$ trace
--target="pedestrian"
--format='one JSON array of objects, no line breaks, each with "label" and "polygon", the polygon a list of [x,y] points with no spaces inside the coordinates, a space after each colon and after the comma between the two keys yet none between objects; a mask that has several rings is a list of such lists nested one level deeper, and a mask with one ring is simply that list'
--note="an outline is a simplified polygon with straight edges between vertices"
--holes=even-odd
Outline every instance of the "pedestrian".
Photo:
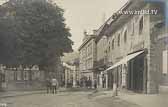
[{"label": "pedestrian", "polygon": [[50,93],[51,89],[51,81],[48,77],[46,80],[46,87],[47,93]]},{"label": "pedestrian", "polygon": [[94,88],[97,89],[97,80],[95,78],[94,83]]},{"label": "pedestrian", "polygon": [[92,88],[92,82],[90,77],[89,76],[88,83],[88,88]]},{"label": "pedestrian", "polygon": [[57,93],[58,83],[57,79],[55,78],[54,77],[51,81],[52,85],[52,93],[55,94]]},{"label": "pedestrian", "polygon": [[85,85],[84,85],[87,89],[88,87],[88,80],[86,78],[85,83]]}]

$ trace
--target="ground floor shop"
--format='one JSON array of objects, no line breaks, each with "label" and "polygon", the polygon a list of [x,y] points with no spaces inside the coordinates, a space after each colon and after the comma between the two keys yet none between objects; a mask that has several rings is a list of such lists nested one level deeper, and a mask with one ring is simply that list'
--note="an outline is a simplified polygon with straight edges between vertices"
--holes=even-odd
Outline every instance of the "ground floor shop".
[{"label": "ground floor shop", "polygon": [[138,93],[145,93],[149,94],[158,93],[159,91],[159,86],[168,86],[168,50],[165,48],[160,48],[158,52],[152,53],[150,53],[146,50],[142,50],[135,52],[129,54],[118,62],[110,67],[104,71],[103,70],[103,75],[107,75],[105,76],[107,80],[107,81],[106,85],[108,89],[114,89],[114,87],[116,87],[120,90],[125,89]]},{"label": "ground floor shop", "polygon": [[127,89],[135,92],[146,93],[147,89],[146,84],[147,86],[147,61],[146,56],[147,54],[145,50],[141,50],[136,52],[128,54],[125,58],[121,59],[122,60],[118,62],[110,67],[106,70],[104,71],[104,75],[107,75],[107,87],[110,89],[114,89],[112,88],[117,87],[119,89]]}]

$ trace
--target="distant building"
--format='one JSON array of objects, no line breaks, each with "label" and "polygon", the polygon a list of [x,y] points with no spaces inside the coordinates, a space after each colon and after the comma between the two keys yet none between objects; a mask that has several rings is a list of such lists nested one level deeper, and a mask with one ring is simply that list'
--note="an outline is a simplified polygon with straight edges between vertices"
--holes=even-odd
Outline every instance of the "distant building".
[{"label": "distant building", "polygon": [[69,62],[67,63],[63,62],[64,76],[63,75],[64,79],[64,83],[65,87],[78,87],[79,85],[80,79],[79,64],[79,60],[78,59],[76,60],[72,61],[74,62]]},{"label": "distant building", "polygon": [[96,58],[96,48],[95,39],[95,35],[93,34],[94,35],[89,35],[85,32],[84,31],[84,36],[82,45],[79,47],[79,51],[80,57],[79,67],[81,74],[81,78],[89,79],[89,77],[92,81],[92,86],[94,82],[95,77],[96,78],[94,74],[94,69]]},{"label": "distant building", "polygon": [[79,53],[77,52],[73,52],[71,53],[64,53],[64,55],[61,59],[63,67],[63,73],[62,77],[64,82],[65,87],[69,86],[68,85],[69,82],[71,85],[71,86],[75,87],[79,86],[79,83],[81,74],[79,68]]},{"label": "distant building", "polygon": [[43,89],[45,85],[44,83],[45,83],[44,75],[44,71],[40,71],[38,67],[37,65],[36,67],[36,65],[30,68],[26,67],[27,68],[23,68],[22,66],[16,68],[14,67],[9,67],[11,68],[1,65],[0,76],[0,82],[1,86],[0,86],[1,88],[0,89],[3,90],[7,91],[12,90],[30,90]]}]

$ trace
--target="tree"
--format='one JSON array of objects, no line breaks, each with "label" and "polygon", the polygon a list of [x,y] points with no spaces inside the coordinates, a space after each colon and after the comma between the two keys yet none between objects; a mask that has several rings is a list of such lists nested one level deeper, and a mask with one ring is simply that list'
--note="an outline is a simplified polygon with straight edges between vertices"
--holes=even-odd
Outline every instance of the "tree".
[{"label": "tree", "polygon": [[8,17],[7,12],[8,14],[7,8],[1,6],[0,9],[0,51],[1,49],[0,54],[0,63],[3,64],[12,66],[16,65],[17,61],[15,55],[16,57],[16,47],[15,47],[17,43],[17,36],[13,33],[15,33],[15,25],[14,21],[12,17]]},{"label": "tree", "polygon": [[[54,5],[44,0],[11,0],[6,4],[9,4],[5,7],[12,10],[8,11],[8,12],[12,13],[8,16],[9,20],[11,17],[14,24],[9,24],[10,27],[14,25],[15,27],[11,31],[7,31],[16,36],[13,36],[15,41],[15,42],[11,41],[10,43],[11,43],[13,47],[11,48],[16,50],[15,55],[11,55],[14,60],[15,58],[17,62],[17,64],[21,64],[26,66],[39,65],[41,69],[52,67],[58,62],[59,57],[63,55],[64,52],[71,52],[73,43],[70,39],[71,35],[69,31],[70,29],[66,27],[65,20],[63,16],[64,11],[56,5]],[[7,32],[5,31],[3,35],[6,36]],[[0,27],[5,27],[1,25],[0,25]]]}]

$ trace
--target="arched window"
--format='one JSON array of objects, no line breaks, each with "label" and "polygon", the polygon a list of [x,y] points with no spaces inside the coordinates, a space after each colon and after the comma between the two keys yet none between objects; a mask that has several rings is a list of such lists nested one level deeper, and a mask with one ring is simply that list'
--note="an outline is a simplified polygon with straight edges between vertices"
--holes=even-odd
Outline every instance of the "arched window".
[{"label": "arched window", "polygon": [[124,35],[124,43],[128,42],[127,41],[127,30],[125,30]]},{"label": "arched window", "polygon": [[143,25],[144,27],[143,22],[143,18],[142,16],[139,22],[139,34],[141,34],[143,30]]},{"label": "arched window", "polygon": [[115,46],[114,45],[114,38],[112,41],[112,48],[113,50]]},{"label": "arched window", "polygon": [[120,33],[118,36],[118,46],[120,46]]}]

